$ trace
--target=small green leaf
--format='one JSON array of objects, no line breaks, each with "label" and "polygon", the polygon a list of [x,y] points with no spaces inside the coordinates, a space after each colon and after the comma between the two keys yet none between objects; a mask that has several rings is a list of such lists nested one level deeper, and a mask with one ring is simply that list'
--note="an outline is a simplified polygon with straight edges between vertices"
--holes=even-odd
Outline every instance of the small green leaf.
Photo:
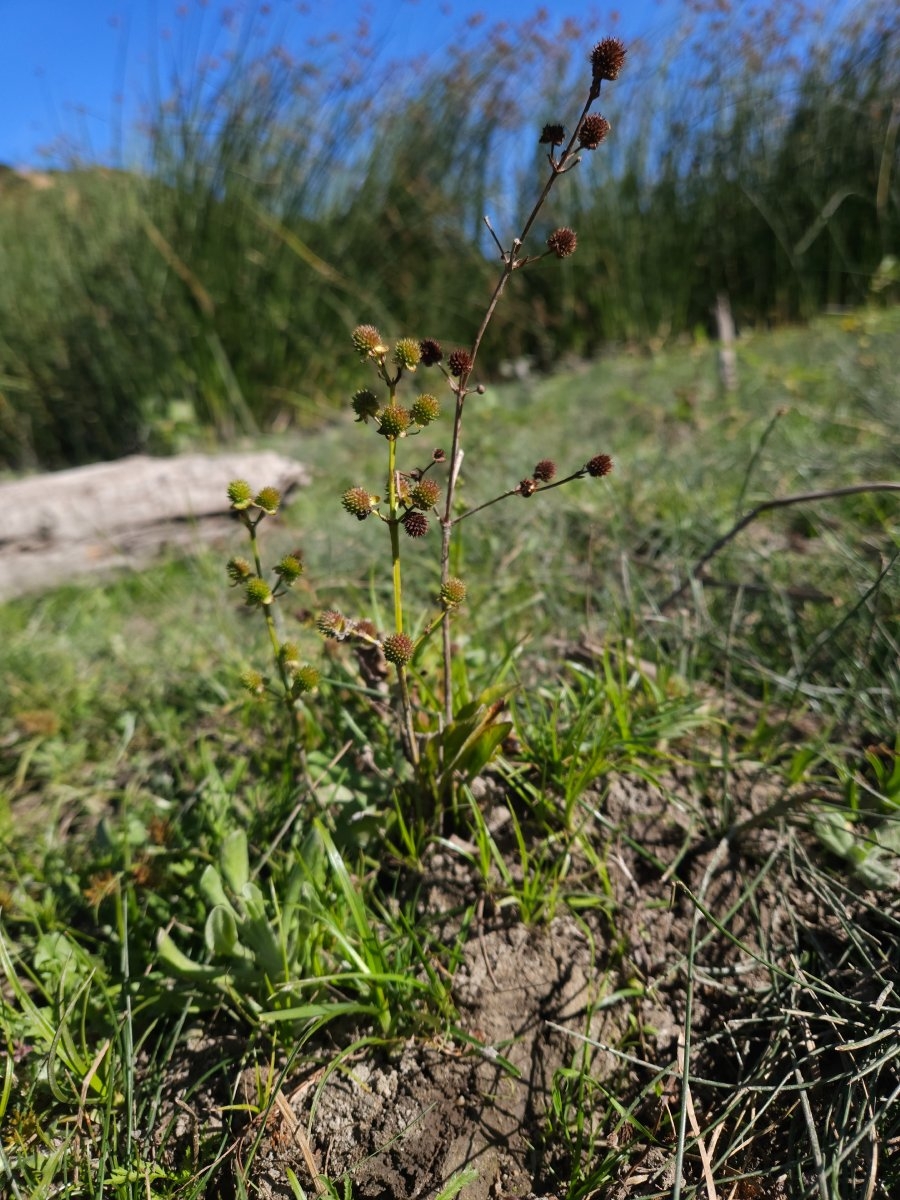
[{"label": "small green leaf", "polygon": [[240,894],[250,879],[248,848],[245,830],[238,828],[231,831],[224,840],[220,852],[220,865],[225,881],[235,894]]},{"label": "small green leaf", "polygon": [[159,962],[167,972],[178,977],[194,981],[210,981],[219,977],[221,973],[217,967],[196,964],[179,949],[169,934],[165,931],[160,931],[157,937],[157,949]]},{"label": "small green leaf", "polygon": [[202,872],[199,882],[199,889],[202,896],[210,908],[220,905],[226,907],[232,907],[225,892],[221,877],[217,869],[210,864]]},{"label": "small green leaf", "polygon": [[208,915],[205,927],[205,941],[208,949],[214,957],[223,957],[231,955],[235,948],[238,938],[238,932],[235,918],[231,909],[218,904]]}]

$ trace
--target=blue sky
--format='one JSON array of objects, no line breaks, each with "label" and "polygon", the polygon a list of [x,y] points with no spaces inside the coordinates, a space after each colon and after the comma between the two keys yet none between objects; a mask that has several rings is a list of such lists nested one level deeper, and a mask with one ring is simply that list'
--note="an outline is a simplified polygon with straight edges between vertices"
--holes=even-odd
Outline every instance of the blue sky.
[{"label": "blue sky", "polygon": [[485,13],[490,21],[521,20],[543,6],[554,21],[594,14],[597,38],[613,31],[627,40],[641,34],[663,39],[677,22],[682,0],[634,0],[591,6],[575,0],[495,0],[381,0],[323,0],[303,3],[293,0],[167,0],[0,0],[0,162],[17,167],[40,166],[48,161],[40,150],[63,138],[74,139],[100,159],[116,161],[120,144],[127,158],[129,137],[142,102],[149,94],[155,65],[173,55],[189,58],[222,46],[229,36],[223,20],[232,9],[238,22],[252,13],[258,29],[277,31],[289,48],[301,48],[308,38],[335,30],[350,34],[361,14],[368,15],[376,39],[388,58],[425,52],[438,55],[472,14]]}]

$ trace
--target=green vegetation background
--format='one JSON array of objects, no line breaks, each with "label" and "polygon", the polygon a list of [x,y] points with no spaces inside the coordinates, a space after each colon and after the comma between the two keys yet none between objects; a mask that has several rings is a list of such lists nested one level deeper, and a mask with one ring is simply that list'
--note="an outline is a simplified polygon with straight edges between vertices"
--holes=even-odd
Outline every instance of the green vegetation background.
[{"label": "green vegetation background", "polygon": [[[140,163],[115,171],[76,154],[68,170],[30,177],[0,172],[0,469],[57,468],[142,450],[171,451],[204,430],[216,438],[319,421],[357,386],[347,339],[354,324],[371,320],[392,335],[431,336],[466,345],[496,273],[482,221],[488,213],[504,239],[547,167],[537,140],[543,123],[564,119],[591,32],[534,18],[512,29],[467,35],[424,67],[384,62],[357,44],[334,47],[331,58],[297,63],[276,50],[211,73],[172,78],[171,93],[149,120]],[[498,371],[525,358],[545,369],[566,355],[592,357],[610,344],[663,342],[707,328],[717,292],[726,290],[741,328],[805,319],[826,306],[896,300],[898,293],[900,27],[893,5],[872,0],[821,42],[799,4],[771,5],[766,21],[740,14],[684,25],[665,47],[631,46],[628,71],[600,99],[614,132],[559,190],[535,234],[533,253],[551,228],[567,223],[580,234],[574,258],[523,272],[493,325],[479,369]]]}]

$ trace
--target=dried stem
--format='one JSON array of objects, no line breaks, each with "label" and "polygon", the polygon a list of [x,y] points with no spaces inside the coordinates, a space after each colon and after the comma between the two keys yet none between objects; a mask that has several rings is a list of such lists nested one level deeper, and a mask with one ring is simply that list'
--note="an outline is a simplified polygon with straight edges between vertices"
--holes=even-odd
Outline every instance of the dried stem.
[{"label": "dried stem", "polygon": [[[450,575],[450,547],[452,530],[456,522],[451,517],[455,496],[457,477],[456,466],[459,460],[463,411],[468,381],[473,371],[481,344],[510,278],[514,271],[533,260],[518,258],[519,251],[536,220],[553,186],[561,175],[575,167],[581,160],[573,152],[581,127],[591,106],[599,96],[599,84],[593,83],[567,144],[557,160],[550,153],[550,173],[520,231],[508,251],[504,250],[491,225],[486,219],[487,226],[500,251],[503,266],[472,344],[469,369],[461,374],[456,385],[456,398],[450,459],[451,469],[442,521],[441,580],[445,584]],[[449,723],[453,717],[450,617],[448,612],[443,619],[443,662],[444,718]]]},{"label": "dried stem", "polygon": [[762,502],[749,511],[723,535],[701,556],[690,570],[685,581],[661,602],[658,609],[663,612],[676,601],[700,575],[706,564],[728,544],[745,528],[764,512],[803,503],[868,492],[900,492],[900,481],[874,481],[777,498]]}]

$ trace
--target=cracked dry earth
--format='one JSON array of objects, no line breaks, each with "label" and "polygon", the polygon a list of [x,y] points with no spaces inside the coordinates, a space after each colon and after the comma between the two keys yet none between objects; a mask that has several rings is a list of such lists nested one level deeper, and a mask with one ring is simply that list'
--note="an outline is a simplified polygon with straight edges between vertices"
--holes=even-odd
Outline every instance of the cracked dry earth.
[{"label": "cracked dry earth", "polygon": [[[595,1161],[609,1156],[609,1177],[588,1194],[615,1200],[671,1194],[687,993],[686,954],[698,909],[691,892],[717,920],[700,923],[691,1011],[692,1127],[711,1127],[717,1110],[764,1064],[776,1023],[784,1024],[785,997],[773,997],[770,972],[760,960],[789,962],[809,942],[838,956],[842,922],[803,880],[775,832],[762,833],[741,848],[685,856],[676,875],[666,867],[676,861],[692,825],[684,809],[645,783],[620,779],[607,788],[602,805],[611,833],[603,840],[608,906],[574,913],[561,904],[550,923],[521,924],[514,909],[478,897],[480,882],[446,849],[430,859],[419,893],[428,913],[446,914],[446,941],[473,900],[476,911],[451,988],[458,1013],[453,1036],[413,1038],[389,1051],[361,1040],[342,1057],[336,1044],[321,1048],[318,1062],[286,1071],[266,1118],[237,1117],[227,1107],[260,1093],[260,1066],[245,1068],[240,1078],[229,1078],[214,1065],[240,1056],[198,1029],[168,1082],[172,1109],[164,1153],[189,1158],[192,1138],[231,1135],[214,1194],[229,1198],[243,1193],[278,1200],[296,1197],[286,1171],[293,1171],[309,1197],[317,1194],[314,1172],[352,1181],[352,1196],[365,1200],[405,1200],[436,1196],[457,1171],[472,1176],[459,1193],[463,1200],[565,1200],[572,1168],[569,1148],[549,1118],[555,1074],[588,1058],[596,1085],[585,1114]],[[798,1118],[796,1098],[779,1101],[769,1125],[744,1106],[732,1120],[748,1124],[753,1136],[742,1139],[722,1124],[737,1149],[717,1170],[735,1200],[780,1200],[794,1194],[779,1163],[787,1161]],[[896,967],[896,903],[880,929],[877,908],[861,895],[855,913],[848,898],[846,916],[861,922],[884,951],[886,968]],[[883,986],[846,966],[843,988],[875,994]],[[684,1180],[703,1185],[705,1163],[696,1150],[685,1161]],[[748,781],[743,799],[750,812],[769,800],[765,785]],[[615,1122],[615,1105],[630,1106],[635,1121]],[[602,889],[595,870],[590,887]]]}]

